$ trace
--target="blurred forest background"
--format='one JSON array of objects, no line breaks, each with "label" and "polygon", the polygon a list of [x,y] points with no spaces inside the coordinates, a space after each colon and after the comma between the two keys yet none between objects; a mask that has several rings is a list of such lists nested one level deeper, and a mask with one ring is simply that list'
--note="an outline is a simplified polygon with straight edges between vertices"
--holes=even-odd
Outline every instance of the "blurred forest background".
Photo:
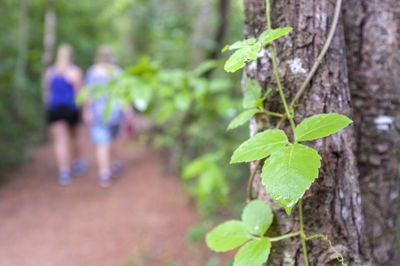
[{"label": "blurred forest background", "polygon": [[[124,82],[135,87],[135,108],[149,117],[157,124],[149,140],[155,147],[172,152],[169,163],[176,171],[183,171],[186,179],[192,178],[208,169],[200,178],[199,185],[193,185],[188,181],[188,187],[197,198],[201,210],[206,214],[212,212],[215,200],[223,204],[229,188],[224,176],[237,180],[246,171],[246,167],[225,167],[232,151],[248,134],[247,129],[241,129],[228,137],[226,127],[231,119],[235,116],[240,105],[240,74],[228,76],[222,69],[219,58],[221,49],[225,44],[241,38],[243,30],[243,3],[239,1],[216,0],[166,1],[147,0],[79,1],[5,0],[0,3],[2,14],[0,18],[1,35],[0,40],[0,118],[3,122],[0,131],[0,171],[1,175],[29,156],[29,149],[43,140],[45,127],[41,88],[41,78],[43,70],[52,60],[56,47],[62,43],[70,43],[75,51],[75,63],[84,70],[92,63],[97,47],[104,43],[110,44],[117,54],[119,63],[131,74]],[[220,177],[212,179],[211,175]]]},{"label": "blurred forest background", "polygon": [[[99,44],[110,44],[117,54],[118,62],[125,70],[119,79],[113,80],[109,85],[114,95],[133,105],[138,113],[152,120],[151,131],[142,132],[137,143],[145,143],[164,152],[166,160],[165,168],[182,178],[183,185],[194,198],[202,220],[187,233],[188,242],[202,241],[206,232],[217,220],[231,216],[238,217],[244,202],[248,167],[244,165],[228,166],[231,153],[249,134],[248,127],[239,127],[233,134],[225,129],[241,108],[241,73],[227,74],[222,67],[227,56],[221,54],[222,47],[244,37],[256,37],[265,26],[265,0],[212,0],[163,1],[151,0],[84,0],[78,1],[56,0],[1,0],[0,5],[0,122],[0,182],[7,182],[6,173],[30,157],[30,151],[47,140],[41,85],[43,71],[52,61],[57,45],[64,43],[71,44],[75,51],[75,63],[85,71],[92,62]],[[354,121],[354,133],[342,139],[337,148],[325,141],[321,147],[328,156],[323,169],[324,177],[312,190],[314,194],[307,196],[305,215],[309,228],[319,230],[323,225],[334,242],[346,251],[345,256],[357,262],[369,257],[385,266],[398,261],[395,234],[399,235],[398,150],[400,139],[398,87],[399,52],[399,8],[396,0],[351,0],[344,1],[334,41],[314,78],[302,102],[306,109],[297,119],[313,114],[316,108],[323,112],[346,112]],[[272,25],[281,27],[292,26],[295,33],[276,42],[283,83],[291,96],[303,81],[302,68],[292,62],[294,57],[310,65],[323,44],[336,1],[273,1]],[[252,68],[250,64],[245,67],[243,77],[251,77],[266,89],[272,83],[268,52],[262,52]],[[280,207],[276,205],[277,220],[282,228],[291,228],[298,216],[287,217]],[[251,135],[262,128],[269,128],[269,120],[257,115],[250,124]],[[315,261],[322,260],[323,247],[317,243],[311,247]],[[299,245],[286,245],[300,262]],[[342,107],[341,93],[352,100],[344,101],[347,107]],[[389,121],[383,129],[378,126],[382,118]],[[259,192],[259,198],[269,201],[265,194]],[[272,102],[278,98],[276,93],[271,96]],[[366,253],[361,248],[368,241]],[[259,181],[254,188],[263,189]],[[280,261],[284,255],[276,253]],[[340,94],[335,86],[341,87]]]}]

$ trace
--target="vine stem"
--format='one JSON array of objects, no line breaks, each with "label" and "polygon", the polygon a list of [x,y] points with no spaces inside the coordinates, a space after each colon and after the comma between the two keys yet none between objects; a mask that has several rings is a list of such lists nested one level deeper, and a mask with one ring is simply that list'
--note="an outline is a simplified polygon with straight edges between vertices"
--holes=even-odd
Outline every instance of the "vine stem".
[{"label": "vine stem", "polygon": [[[270,50],[272,64],[273,66],[273,70],[278,89],[281,100],[284,106],[285,112],[290,124],[294,135],[295,124],[292,116],[289,109],[282,87],[280,80],[277,66],[276,62],[276,58],[275,51],[273,43],[272,42],[269,46]],[[267,25],[267,29],[272,29],[271,25],[270,10],[270,4],[269,0],[266,0],[266,9]],[[284,119],[285,116],[280,119]]]},{"label": "vine stem", "polygon": [[[327,38],[321,51],[314,63],[311,69],[306,78],[290,103],[290,107],[294,107],[294,106],[304,92],[315,73],[319,66],[329,47],[332,41],[334,34],[336,30],[339,17],[342,3],[342,0],[337,0],[336,2],[334,14],[332,22]],[[279,121],[276,127],[280,127],[283,122],[285,121],[286,117],[287,116],[283,116]],[[269,0],[267,0],[267,9],[268,11]],[[267,20],[268,22],[268,18],[267,16]]]},{"label": "vine stem", "polygon": [[307,238],[304,232],[303,211],[302,213],[302,199],[300,199],[298,203],[299,211],[299,216],[300,230],[300,234],[302,246],[304,259],[305,263],[306,266],[309,266],[308,255],[307,251],[306,242]]},{"label": "vine stem", "polygon": [[248,201],[250,201],[254,199],[253,192],[253,184],[254,180],[257,170],[261,163],[261,160],[257,160],[249,178],[247,188],[247,197]]},{"label": "vine stem", "polygon": [[342,254],[333,246],[331,241],[329,240],[327,235],[321,234],[315,234],[305,238],[307,239],[304,240],[308,241],[313,239],[320,238],[327,242],[330,247],[334,252],[336,255],[336,259],[340,262],[342,266],[346,266],[348,265],[344,262],[344,258]]},{"label": "vine stem", "polygon": [[281,241],[282,240],[293,237],[298,236],[302,233],[299,231],[300,232],[296,232],[283,235],[276,237],[271,237],[269,238],[271,242]]},{"label": "vine stem", "polygon": [[284,114],[279,113],[275,112],[268,111],[266,110],[262,110],[262,112],[268,115],[282,118],[283,116],[284,118]]}]

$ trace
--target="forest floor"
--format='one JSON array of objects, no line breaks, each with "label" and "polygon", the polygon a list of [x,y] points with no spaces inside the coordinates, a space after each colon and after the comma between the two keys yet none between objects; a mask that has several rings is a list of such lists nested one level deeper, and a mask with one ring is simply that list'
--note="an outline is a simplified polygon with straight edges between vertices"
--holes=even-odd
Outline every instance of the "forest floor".
[{"label": "forest floor", "polygon": [[161,153],[144,147],[134,150],[127,148],[118,151],[124,166],[124,171],[108,190],[97,186],[97,177],[92,144],[86,131],[82,127],[79,141],[83,154],[89,165],[88,171],[74,178],[69,186],[61,186],[57,183],[55,162],[51,145],[47,143],[34,152],[33,158],[10,174],[7,183],[0,186],[0,266],[67,266],[168,265],[204,265],[210,255],[203,245],[197,246],[190,245],[185,242],[185,234],[198,218],[195,208],[189,202],[189,198],[181,186],[177,177],[164,173]]}]

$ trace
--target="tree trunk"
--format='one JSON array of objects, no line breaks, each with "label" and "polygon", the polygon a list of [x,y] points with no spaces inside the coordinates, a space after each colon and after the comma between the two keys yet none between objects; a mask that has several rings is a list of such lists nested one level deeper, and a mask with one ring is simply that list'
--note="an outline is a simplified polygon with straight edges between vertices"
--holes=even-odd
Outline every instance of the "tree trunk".
[{"label": "tree trunk", "polygon": [[26,85],[26,72],[27,58],[29,29],[28,10],[27,0],[21,0],[20,3],[19,14],[18,37],[18,47],[16,63],[14,76],[15,96],[15,103],[17,112],[14,114],[18,117],[21,109],[23,93],[23,89]]},{"label": "tree trunk", "polygon": [[209,38],[210,34],[210,18],[211,20],[213,10],[212,7],[214,0],[204,0],[199,10],[197,17],[194,22],[193,27],[192,33],[190,41],[190,45],[193,51],[197,51],[192,53],[192,58],[191,63],[194,67],[204,61],[207,49],[207,43],[204,41]]},{"label": "tree trunk", "polygon": [[[219,22],[218,26],[217,31],[214,38],[214,46],[208,57],[208,59],[214,60],[218,59],[218,58],[221,53],[221,49],[223,48],[225,35],[226,35],[227,25],[228,27],[229,0],[219,0],[218,12],[219,16]],[[203,75],[207,78],[210,78],[214,69],[212,69],[208,71]]]},{"label": "tree trunk", "polygon": [[352,0],[344,2],[344,20],[348,59],[349,75],[349,80],[354,107],[357,142],[357,155],[360,185],[363,201],[365,220],[365,228],[371,248],[374,265],[400,265],[399,257],[396,253],[396,219],[399,212],[399,190],[400,180],[398,174],[398,167],[400,143],[400,13],[400,2],[396,0],[371,1],[363,0]]},{"label": "tree trunk", "polygon": [[[318,150],[322,158],[322,164],[319,177],[303,197],[303,209],[305,224],[305,231],[307,235],[318,233],[326,234],[336,249],[343,254],[346,263],[368,263],[368,253],[363,235],[364,220],[361,209],[361,200],[358,181],[358,174],[354,152],[355,148],[354,128],[352,126],[330,137],[310,143]],[[318,55],[325,41],[334,12],[335,1],[282,0],[272,2],[271,13],[273,28],[290,26],[294,28],[293,32],[275,43],[278,59],[279,71],[287,99],[291,100],[303,81]],[[330,48],[295,110],[295,122],[299,123],[304,118],[314,114],[336,112],[352,117],[351,101],[348,84],[343,26],[340,20]],[[254,191],[258,192],[258,197],[272,204],[277,218],[274,229],[281,234],[299,230],[298,221],[298,212],[294,210],[289,218],[281,207],[270,199],[260,181],[259,172],[254,185]],[[269,262],[270,265],[303,265],[304,261],[299,238],[295,238],[278,246],[274,245]],[[257,80],[264,88],[277,88],[272,73],[269,51],[264,47],[259,54],[259,59],[246,66],[244,76]],[[265,0],[245,0],[245,37],[257,37],[265,28]],[[337,265],[335,254],[323,240],[313,240],[307,242],[310,265]],[[274,127],[277,121],[263,116],[259,116],[251,121],[250,127],[252,135],[264,129]],[[283,113],[284,111],[276,89],[267,100],[266,108],[272,111]],[[291,136],[288,126],[285,131]]]},{"label": "tree trunk", "polygon": [[55,42],[56,38],[56,21],[55,4],[56,0],[48,0],[47,8],[45,16],[44,28],[43,49],[42,61],[43,71],[51,64],[54,51]]},{"label": "tree trunk", "polygon": [[215,33],[214,42],[214,48],[211,52],[209,58],[210,59],[217,59],[224,44],[223,42],[227,28],[228,22],[228,20],[229,0],[219,0],[218,3],[218,12],[219,22],[217,32]]}]

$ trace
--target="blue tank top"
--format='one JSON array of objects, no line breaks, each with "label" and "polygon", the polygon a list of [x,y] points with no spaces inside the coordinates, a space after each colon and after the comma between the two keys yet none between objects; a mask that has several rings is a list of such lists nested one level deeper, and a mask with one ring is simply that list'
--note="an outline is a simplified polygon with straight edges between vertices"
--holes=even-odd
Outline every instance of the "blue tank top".
[{"label": "blue tank top", "polygon": [[55,67],[53,67],[49,70],[51,71],[50,76],[48,82],[49,89],[48,108],[51,109],[55,109],[58,107],[62,106],[70,108],[72,110],[78,110],[75,101],[75,93],[73,85],[63,74],[57,73]]}]

